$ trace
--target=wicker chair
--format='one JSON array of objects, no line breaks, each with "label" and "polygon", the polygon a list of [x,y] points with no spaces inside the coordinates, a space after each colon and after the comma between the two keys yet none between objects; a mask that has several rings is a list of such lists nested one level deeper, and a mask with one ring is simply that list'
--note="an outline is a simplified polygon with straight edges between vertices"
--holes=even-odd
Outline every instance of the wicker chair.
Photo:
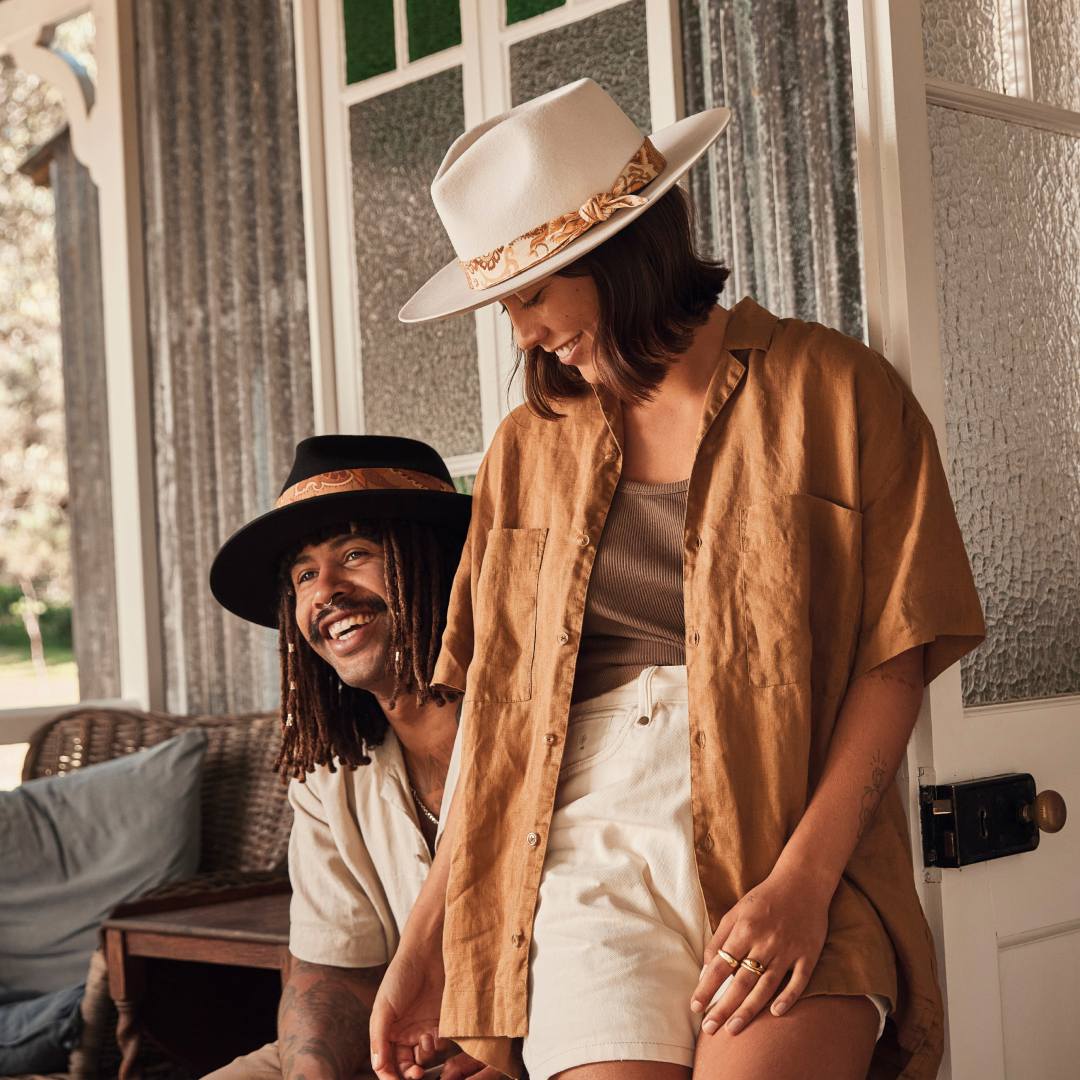
[{"label": "wicker chair", "polygon": [[[201,784],[202,833],[199,869],[195,877],[162,888],[140,900],[165,900],[187,894],[287,882],[287,852],[291,815],[284,788],[273,768],[279,740],[277,717],[261,714],[186,717],[119,709],[85,707],[66,712],[40,730],[32,740],[23,767],[22,780],[60,775],[148,747],[195,726],[204,730],[208,739]],[[72,1051],[66,1076],[76,1080],[117,1076],[119,1055],[115,1039],[116,1013],[109,996],[104,958],[100,950],[92,957],[82,1009],[84,1024],[80,1044]],[[144,1076],[178,1075],[167,1061],[146,1060]]]}]

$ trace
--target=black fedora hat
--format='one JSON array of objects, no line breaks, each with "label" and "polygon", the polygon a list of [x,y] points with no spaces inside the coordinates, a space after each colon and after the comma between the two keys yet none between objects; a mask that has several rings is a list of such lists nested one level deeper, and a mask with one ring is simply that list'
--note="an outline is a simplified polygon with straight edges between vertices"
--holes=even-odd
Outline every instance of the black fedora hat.
[{"label": "black fedora hat", "polygon": [[310,536],[338,523],[382,519],[407,519],[423,522],[445,531],[447,543],[461,547],[468,525],[472,499],[456,491],[443,459],[431,447],[419,441],[400,437],[365,435],[326,435],[308,438],[298,444],[292,468],[273,509],[239,529],[223,544],[210,569],[210,585],[213,595],[225,608],[244,619],[273,628],[277,626],[278,584],[282,559]]}]

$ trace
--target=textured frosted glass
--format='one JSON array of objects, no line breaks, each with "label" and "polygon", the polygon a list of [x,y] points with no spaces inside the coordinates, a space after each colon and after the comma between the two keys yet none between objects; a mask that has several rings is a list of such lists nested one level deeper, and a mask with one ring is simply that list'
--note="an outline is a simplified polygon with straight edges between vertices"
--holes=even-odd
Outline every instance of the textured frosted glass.
[{"label": "textured frosted glass", "polygon": [[860,339],[864,331],[855,159],[855,146],[846,3],[842,0],[813,0],[796,4],[783,0],[681,0],[686,112],[725,105],[735,112],[729,128],[690,173],[699,248],[733,269],[723,299],[729,304],[748,294],[780,315],[821,321]]},{"label": "textured frosted glass", "polygon": [[396,65],[394,30],[394,0],[343,0],[343,13],[346,68],[346,81],[350,84],[394,69]]},{"label": "textured frosted glass", "polygon": [[645,17],[645,0],[632,0],[626,4],[515,44],[510,49],[512,100],[515,105],[582,77],[591,77],[614,98],[645,134],[650,131],[649,79]]},{"label": "textured frosted glass", "polygon": [[1035,100],[1076,111],[1080,111],[1080,0],[1027,0],[1030,47]]},{"label": "textured frosted glass", "polygon": [[988,642],[962,662],[964,698],[968,704],[983,704],[1080,692],[1080,339],[1080,148],[1078,139],[933,106],[929,111],[942,340],[953,494],[988,622]]},{"label": "textured frosted glass", "polygon": [[1001,47],[1003,36],[998,0],[922,0],[922,18],[925,64],[928,75],[1000,93],[1005,92],[1005,69]]},{"label": "textured frosted glass", "polygon": [[365,428],[368,432],[414,437],[430,443],[445,456],[477,452],[483,447],[474,319],[470,316],[408,326],[399,323],[396,313],[417,287],[455,256],[432,204],[429,186],[450,144],[464,129],[461,69],[455,68],[353,106],[350,112],[359,316]]}]

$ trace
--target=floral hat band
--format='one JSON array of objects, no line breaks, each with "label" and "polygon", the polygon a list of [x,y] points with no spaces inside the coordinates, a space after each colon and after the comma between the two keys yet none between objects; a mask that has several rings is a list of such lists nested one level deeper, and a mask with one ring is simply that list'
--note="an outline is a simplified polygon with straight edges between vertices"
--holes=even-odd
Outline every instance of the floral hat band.
[{"label": "floral hat band", "polygon": [[339,493],[377,490],[382,491],[438,491],[450,493],[455,491],[453,485],[427,473],[417,470],[390,468],[350,468],[334,470],[306,478],[285,489],[275,502],[275,510],[300,501]]},{"label": "floral hat band", "polygon": [[467,260],[459,260],[470,288],[476,290],[490,288],[547,259],[595,225],[605,221],[617,210],[643,205],[648,200],[634,194],[655,179],[666,168],[666,159],[646,137],[639,150],[624,167],[608,190],[593,195],[576,210],[551,219],[487,253]]}]

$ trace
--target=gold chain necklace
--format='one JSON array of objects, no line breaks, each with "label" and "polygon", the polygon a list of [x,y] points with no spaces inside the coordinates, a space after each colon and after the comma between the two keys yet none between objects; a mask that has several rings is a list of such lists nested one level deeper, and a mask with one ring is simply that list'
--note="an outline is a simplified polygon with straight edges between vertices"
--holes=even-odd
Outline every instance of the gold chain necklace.
[{"label": "gold chain necklace", "polygon": [[410,782],[409,787],[417,807],[428,821],[432,824],[438,826],[439,822],[439,817],[431,812],[424,803],[414,786]]}]

